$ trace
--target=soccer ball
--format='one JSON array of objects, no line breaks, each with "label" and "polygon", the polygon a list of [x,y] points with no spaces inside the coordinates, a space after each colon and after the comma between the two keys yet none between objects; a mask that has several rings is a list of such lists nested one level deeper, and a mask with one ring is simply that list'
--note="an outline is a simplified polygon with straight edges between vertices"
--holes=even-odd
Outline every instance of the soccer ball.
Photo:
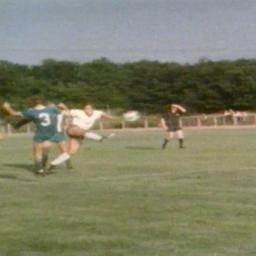
[{"label": "soccer ball", "polygon": [[139,112],[137,111],[129,111],[123,114],[123,116],[125,121],[131,122],[138,121],[136,120],[140,119],[141,116]]}]

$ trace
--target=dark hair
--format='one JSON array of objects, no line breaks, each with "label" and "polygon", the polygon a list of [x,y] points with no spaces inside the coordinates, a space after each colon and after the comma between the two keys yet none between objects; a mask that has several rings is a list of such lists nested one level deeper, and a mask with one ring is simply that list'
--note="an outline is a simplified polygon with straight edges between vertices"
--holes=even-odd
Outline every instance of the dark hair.
[{"label": "dark hair", "polygon": [[83,100],[81,103],[81,107],[84,108],[84,107],[89,105],[93,105],[92,102],[91,102],[87,100]]},{"label": "dark hair", "polygon": [[166,111],[170,111],[172,107],[172,104],[167,104],[166,107]]},{"label": "dark hair", "polygon": [[42,97],[38,95],[35,95],[30,98],[29,99],[29,105],[32,107],[36,106],[36,105],[44,103],[43,102],[43,101]]}]

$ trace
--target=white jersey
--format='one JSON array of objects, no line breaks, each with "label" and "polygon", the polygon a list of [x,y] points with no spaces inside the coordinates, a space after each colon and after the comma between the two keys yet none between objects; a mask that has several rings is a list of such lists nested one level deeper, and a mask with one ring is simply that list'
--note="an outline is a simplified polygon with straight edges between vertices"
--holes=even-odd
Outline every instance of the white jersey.
[{"label": "white jersey", "polygon": [[82,110],[76,109],[72,109],[70,112],[72,118],[71,125],[72,125],[76,126],[85,130],[90,130],[88,129],[92,128],[96,121],[100,119],[102,116],[104,112],[99,110],[93,110],[93,114],[90,116],[89,116]]}]

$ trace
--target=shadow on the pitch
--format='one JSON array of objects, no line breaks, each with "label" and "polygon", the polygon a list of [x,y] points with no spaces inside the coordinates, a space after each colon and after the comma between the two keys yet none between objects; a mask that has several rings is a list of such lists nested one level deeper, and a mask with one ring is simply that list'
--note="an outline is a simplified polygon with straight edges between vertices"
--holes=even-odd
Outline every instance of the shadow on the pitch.
[{"label": "shadow on the pitch", "polygon": [[15,175],[4,174],[0,174],[0,179],[17,179],[17,176]]},{"label": "shadow on the pitch", "polygon": [[136,146],[130,146],[125,148],[128,148],[126,149],[137,150],[155,150],[160,149],[155,147],[150,147]]},{"label": "shadow on the pitch", "polygon": [[33,182],[35,180],[30,179],[26,179],[17,177],[16,175],[6,174],[0,174],[0,180],[3,179],[16,180],[29,182]]},{"label": "shadow on the pitch", "polygon": [[22,169],[28,171],[33,172],[33,166],[29,164],[3,164],[3,166],[8,167],[19,169]]},{"label": "shadow on the pitch", "polygon": [[[29,172],[34,173],[33,170],[33,166],[28,164],[3,164],[3,166],[13,168],[19,169],[21,170],[25,170]],[[29,179],[18,177],[17,175],[13,174],[0,174],[0,179],[18,180],[21,181],[31,182],[35,181],[33,179]]]}]

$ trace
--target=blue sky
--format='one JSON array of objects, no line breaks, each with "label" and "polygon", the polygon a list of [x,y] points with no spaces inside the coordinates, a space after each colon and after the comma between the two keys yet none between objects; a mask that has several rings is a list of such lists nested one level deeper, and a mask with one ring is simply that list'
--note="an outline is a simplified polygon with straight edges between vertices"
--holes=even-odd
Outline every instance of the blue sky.
[{"label": "blue sky", "polygon": [[67,60],[85,62],[102,57],[106,57],[115,62],[135,61],[142,59],[165,61],[175,61],[183,63],[188,62],[192,63],[203,57],[215,60],[223,59],[256,58],[256,0],[0,0],[0,59],[27,64],[38,64],[42,59],[53,58],[60,60]]}]

